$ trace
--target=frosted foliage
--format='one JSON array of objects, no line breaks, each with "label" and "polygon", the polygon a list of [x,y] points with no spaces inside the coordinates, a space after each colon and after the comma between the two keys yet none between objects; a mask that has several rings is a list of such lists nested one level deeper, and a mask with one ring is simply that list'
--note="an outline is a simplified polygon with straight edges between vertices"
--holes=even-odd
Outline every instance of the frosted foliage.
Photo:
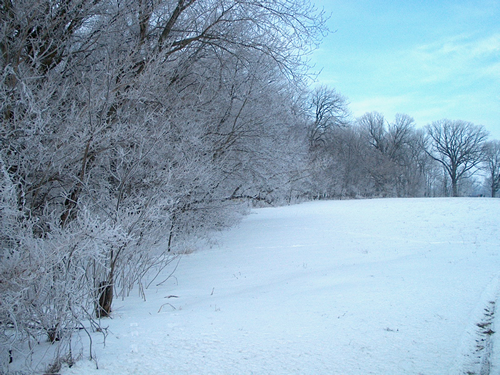
[{"label": "frosted foliage", "polygon": [[[346,117],[345,102],[339,101],[343,105],[334,112],[344,121],[319,128],[312,124],[315,138],[309,140],[312,146],[310,151],[312,176],[308,190],[316,193],[315,198],[392,197],[408,197],[433,195],[431,187],[435,168],[425,150],[424,133],[416,128],[413,118],[404,114],[397,114],[393,122],[387,122],[382,114],[375,112],[368,113],[355,120]],[[318,101],[318,91],[312,97],[317,119],[321,117],[322,103],[340,99],[336,93],[322,92],[323,100]]]},{"label": "frosted foliage", "polygon": [[[0,274],[3,281],[1,290],[2,300],[0,307],[0,320],[8,324],[2,324],[2,345],[21,351],[27,348],[14,345],[24,338],[36,342],[40,340],[61,341],[70,336],[81,318],[91,316],[94,308],[94,285],[88,281],[98,279],[98,274],[106,271],[106,253],[104,249],[121,247],[130,240],[124,232],[111,227],[108,223],[98,220],[83,212],[80,217],[63,230],[56,227],[48,233],[45,238],[36,238],[31,235],[36,224],[33,220],[24,221],[15,233],[11,233],[9,247],[2,247],[2,261],[0,267]],[[23,353],[28,357],[29,351]]]},{"label": "frosted foliage", "polygon": [[135,1],[103,2],[16,0],[5,3],[0,34],[1,202],[1,282],[0,328],[2,333],[3,365],[16,350],[28,358],[34,343],[44,339],[68,347],[73,332],[91,321],[93,330],[100,326],[99,319],[111,315],[113,296],[126,296],[135,285],[143,295],[157,272],[172,264],[191,242],[234,224],[251,205],[280,203],[291,196],[293,184],[304,168],[303,115],[296,105],[307,80],[307,65],[302,57],[317,43],[324,27],[324,17],[306,1],[285,0],[228,2],[224,0],[139,2]]}]

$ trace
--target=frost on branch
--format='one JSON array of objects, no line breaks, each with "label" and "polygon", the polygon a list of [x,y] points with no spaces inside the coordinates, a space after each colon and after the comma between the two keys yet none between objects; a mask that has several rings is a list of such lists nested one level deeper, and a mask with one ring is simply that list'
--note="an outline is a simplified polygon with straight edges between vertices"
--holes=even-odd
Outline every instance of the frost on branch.
[{"label": "frost on branch", "polygon": [[83,322],[111,315],[113,297],[126,295],[137,285],[142,294],[156,273],[175,259],[185,243],[235,223],[249,203],[270,204],[293,198],[294,182],[302,178],[304,166],[303,117],[299,102],[307,78],[304,54],[314,46],[323,30],[323,16],[306,1],[281,0],[229,2],[224,0],[147,2],[141,1],[103,2],[14,0],[3,3],[0,33],[0,140],[2,164],[1,292],[0,321],[3,348],[25,358],[35,342],[46,340],[55,344],[69,343],[72,333]]}]

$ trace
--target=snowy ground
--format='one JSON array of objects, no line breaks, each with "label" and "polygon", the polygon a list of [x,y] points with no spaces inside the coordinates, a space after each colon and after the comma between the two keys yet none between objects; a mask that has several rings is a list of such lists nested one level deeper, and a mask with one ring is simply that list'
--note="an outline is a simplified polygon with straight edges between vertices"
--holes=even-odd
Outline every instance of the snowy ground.
[{"label": "snowy ground", "polygon": [[500,332],[496,334],[494,309],[500,293],[500,199],[387,199],[315,202],[287,207],[254,210],[238,227],[222,234],[219,246],[203,248],[183,258],[174,276],[160,287],[148,289],[146,302],[135,296],[116,302],[113,317],[103,324],[109,326],[105,348],[100,335],[93,336],[99,371],[94,362],[83,359],[71,368],[62,370],[64,374],[472,374],[500,374]]}]

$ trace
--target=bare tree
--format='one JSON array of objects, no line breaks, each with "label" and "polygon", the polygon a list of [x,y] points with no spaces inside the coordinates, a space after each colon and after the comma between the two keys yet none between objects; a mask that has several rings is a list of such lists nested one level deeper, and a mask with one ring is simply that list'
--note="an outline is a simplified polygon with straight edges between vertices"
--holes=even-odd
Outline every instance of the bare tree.
[{"label": "bare tree", "polygon": [[[50,339],[70,335],[74,320],[92,311],[101,318],[110,314],[114,291],[126,295],[133,285],[142,285],[146,272],[169,262],[190,236],[233,223],[242,199],[273,201],[284,193],[300,151],[289,130],[303,119],[293,111],[295,97],[302,94],[307,66],[302,56],[319,41],[324,21],[321,14],[306,0],[229,1],[225,0],[94,1],[74,0],[5,0],[0,5],[0,107],[1,213],[4,224],[1,229],[0,273],[10,284],[2,284],[0,299],[14,304],[0,304],[0,335],[2,346],[46,333]],[[45,310],[52,319],[40,320]]]},{"label": "bare tree", "polygon": [[387,146],[387,141],[385,136],[386,130],[386,123],[385,119],[383,115],[377,112],[370,112],[363,115],[358,121],[359,125],[366,130],[368,137],[367,142],[368,140],[369,144],[382,153],[385,153]]},{"label": "bare tree", "polygon": [[335,129],[333,136],[332,144],[329,150],[332,163],[330,174],[336,189],[335,193],[342,197],[353,198],[359,196],[368,196],[372,186],[369,175],[366,172],[364,167],[365,163],[364,157],[366,153],[367,146],[365,142],[364,134],[360,132],[358,127],[351,126]]},{"label": "bare tree", "polygon": [[393,122],[387,122],[382,114],[375,112],[370,112],[357,119],[355,123],[351,124],[346,123],[341,126],[328,127],[326,132],[322,134],[321,147],[310,148],[311,160],[311,174],[310,187],[314,197],[391,196],[423,196],[426,191],[426,181],[430,159],[424,150],[423,133],[416,130],[413,118],[404,114],[397,114]]},{"label": "bare tree", "polygon": [[408,115],[397,113],[394,121],[388,125],[387,136],[388,143],[387,154],[390,159],[394,163],[395,183],[398,196],[422,196],[425,189],[424,176],[426,172],[426,166],[428,157],[425,153],[422,138],[423,134],[415,129],[415,123],[413,118]]},{"label": "bare tree", "polygon": [[349,112],[347,99],[334,89],[324,86],[320,86],[313,91],[311,99],[311,105],[313,120],[309,130],[309,140],[311,147],[315,147],[326,142],[326,137],[328,136],[328,132],[337,127],[346,126],[349,122],[350,111]]},{"label": "bare tree", "polygon": [[500,141],[496,140],[492,140],[485,143],[484,150],[484,158],[485,156],[484,164],[484,168],[488,174],[487,182],[488,181],[491,193],[491,197],[495,197],[497,192],[500,190]]},{"label": "bare tree", "polygon": [[474,172],[474,168],[478,166],[483,160],[483,145],[488,136],[488,132],[481,126],[475,125],[472,123],[459,120],[453,121],[445,119],[434,122],[427,126],[427,132],[430,142],[429,148],[427,151],[428,155],[443,166],[450,179],[452,187],[452,195],[455,197],[459,196],[459,191],[458,187],[461,179]]},{"label": "bare tree", "polygon": [[426,161],[428,157],[423,149],[422,134],[416,130],[413,118],[405,114],[396,114],[394,122],[386,122],[382,114],[375,112],[370,112],[358,119],[358,126],[366,145],[363,155],[363,161],[362,165],[365,171],[371,178],[375,195],[394,196],[419,196],[424,194],[425,188]]}]

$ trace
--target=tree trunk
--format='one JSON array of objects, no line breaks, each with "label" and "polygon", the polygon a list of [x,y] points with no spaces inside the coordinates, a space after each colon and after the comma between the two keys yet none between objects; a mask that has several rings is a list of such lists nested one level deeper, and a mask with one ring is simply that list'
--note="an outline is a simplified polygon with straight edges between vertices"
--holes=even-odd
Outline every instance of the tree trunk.
[{"label": "tree trunk", "polygon": [[99,284],[98,293],[98,299],[96,309],[96,314],[97,318],[105,317],[109,316],[111,312],[111,308],[113,297],[113,277],[111,274],[107,281],[103,281]]},{"label": "tree trunk", "polygon": [[457,179],[452,179],[452,195],[453,197],[457,197],[459,196],[458,191],[458,184],[456,180]]}]

